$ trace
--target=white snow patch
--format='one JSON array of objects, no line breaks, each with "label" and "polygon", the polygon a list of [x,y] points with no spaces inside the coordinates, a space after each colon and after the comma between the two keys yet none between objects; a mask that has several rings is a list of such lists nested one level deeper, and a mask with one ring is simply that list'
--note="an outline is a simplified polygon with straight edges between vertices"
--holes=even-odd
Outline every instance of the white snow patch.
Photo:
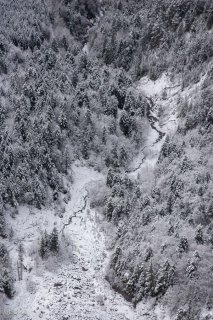
[{"label": "white snow patch", "polygon": [[160,78],[155,81],[151,80],[146,76],[147,77],[142,77],[139,81],[138,85],[138,89],[145,95],[149,97],[152,97],[161,98],[163,94],[167,94],[165,93],[165,89],[170,96],[176,92],[180,86],[178,83],[172,83],[168,75],[164,73]]},{"label": "white snow patch", "polygon": [[176,79],[172,82],[167,74],[164,73],[160,78],[155,81],[151,80],[147,77],[143,77],[138,83],[137,89],[141,91],[144,95],[152,99],[155,105],[155,110],[153,110],[159,118],[159,123],[158,129],[168,134],[174,133],[176,131],[178,122],[177,119],[177,112],[176,108],[178,95],[182,95],[181,88],[181,84],[179,79]]},{"label": "white snow patch", "polygon": [[[150,127],[145,144],[142,148],[138,155],[132,162],[130,168],[131,173],[129,173],[132,178],[138,179],[145,187],[148,191],[150,187],[151,189],[154,169],[158,159],[161,148],[167,134],[172,135],[176,131],[178,124],[176,105],[176,100],[180,91],[181,87],[178,82],[172,83],[167,75],[163,73],[162,77],[155,81],[150,80],[148,77],[144,77],[137,83],[137,88],[145,97],[152,99],[154,105],[150,115],[156,118],[154,125],[156,129],[165,134],[163,138],[159,140],[159,133],[150,126]],[[139,168],[136,170],[133,168]]]},{"label": "white snow patch", "polygon": [[[106,247],[106,240],[104,234],[101,229],[101,217],[95,211],[90,209],[88,203],[83,211],[72,220],[71,224],[64,229],[64,240],[63,245],[68,247],[65,249],[70,252],[70,258],[64,261],[57,262],[57,258],[49,258],[47,262],[41,260],[33,250],[36,246],[34,242],[38,240],[41,230],[45,228],[50,231],[53,225],[57,225],[58,229],[62,228],[64,223],[68,222],[70,216],[84,206],[85,196],[91,185],[103,179],[103,175],[91,169],[76,165],[73,167],[74,177],[74,183],[71,189],[71,200],[67,205],[63,219],[61,219],[50,210],[46,210],[42,212],[36,212],[34,221],[34,215],[29,216],[29,210],[24,207],[14,221],[15,234],[20,234],[25,247],[24,265],[32,268],[31,272],[24,270],[23,280],[16,283],[16,288],[17,292],[14,299],[8,301],[7,309],[12,312],[15,320],[43,319],[48,320],[76,319],[127,320],[132,320],[141,319],[139,311],[135,310],[132,305],[124,300],[122,296],[112,290],[109,283],[104,279],[105,269],[108,263],[110,254]],[[17,252],[14,258],[14,264],[17,260]],[[11,248],[12,252],[15,253],[17,249]]]},{"label": "white snow patch", "polygon": [[87,43],[86,43],[83,48],[82,51],[86,54],[88,55],[89,53],[89,47]]}]

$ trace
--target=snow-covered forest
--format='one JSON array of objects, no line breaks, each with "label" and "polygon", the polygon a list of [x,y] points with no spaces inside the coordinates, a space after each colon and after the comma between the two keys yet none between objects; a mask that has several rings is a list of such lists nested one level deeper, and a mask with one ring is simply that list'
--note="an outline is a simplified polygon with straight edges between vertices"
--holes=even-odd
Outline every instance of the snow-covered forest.
[{"label": "snow-covered forest", "polygon": [[213,0],[0,0],[0,320],[185,320],[213,320],[213,52]]}]

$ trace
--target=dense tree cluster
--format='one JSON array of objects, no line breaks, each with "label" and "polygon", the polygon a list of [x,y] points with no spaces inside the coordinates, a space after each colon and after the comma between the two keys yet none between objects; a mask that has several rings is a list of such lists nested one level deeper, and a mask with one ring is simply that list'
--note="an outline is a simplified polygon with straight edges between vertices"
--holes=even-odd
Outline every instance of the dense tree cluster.
[{"label": "dense tree cluster", "polygon": [[[166,302],[169,294],[173,294],[173,288],[179,288],[181,297],[179,301],[173,299],[172,303],[175,311],[183,304],[186,298],[194,312],[186,312],[186,319],[199,314],[199,310],[211,293],[211,278],[206,274],[206,270],[211,273],[211,266],[212,234],[212,192],[213,188],[212,173],[212,137],[211,107],[208,103],[211,99],[211,87],[205,87],[193,101],[186,105],[184,101],[179,101],[180,119],[179,126],[175,135],[166,138],[160,153],[155,173],[155,182],[150,193],[146,195],[136,192],[137,188],[133,188],[129,202],[131,203],[131,214],[125,216],[124,228],[119,232],[118,243],[122,249],[117,254],[117,260],[112,259],[109,275],[109,280],[117,290],[128,296],[132,301],[137,302],[147,295],[153,297],[160,297]],[[176,268],[171,270],[173,276],[171,284],[168,279],[160,278],[157,286],[157,274],[164,264],[166,258],[170,265]],[[113,189],[116,179],[116,173],[109,171],[107,178],[107,186]],[[142,276],[138,279],[134,270],[135,265],[140,266]],[[152,274],[151,280],[146,283],[147,271],[151,264]],[[197,290],[197,283],[205,289],[201,294],[194,295]],[[127,279],[131,279],[129,287],[126,277],[127,269],[129,274]],[[121,191],[125,194],[126,187]],[[189,118],[193,125],[189,125]],[[132,254],[136,249],[136,255]],[[137,194],[139,198],[135,201]]]},{"label": "dense tree cluster", "polygon": [[64,21],[71,34],[79,41],[80,40],[84,42],[85,41],[88,34],[88,30],[92,25],[92,20],[96,18],[96,17],[99,13],[100,9],[100,4],[98,1],[92,0],[76,0],[72,1],[68,0],[64,0],[64,7],[60,8],[60,14]]},{"label": "dense tree cluster", "polygon": [[[0,237],[5,239],[10,237],[10,228],[7,224],[7,217],[11,214],[14,218],[20,205],[34,206],[39,209],[54,202],[59,202],[66,196],[72,176],[71,165],[74,160],[79,159],[99,170],[121,168],[125,168],[134,155],[138,152],[136,146],[142,142],[138,140],[137,132],[139,136],[147,125],[145,114],[140,107],[142,97],[133,87],[132,77],[122,68],[115,69],[105,65],[94,56],[87,53],[84,45],[88,37],[88,29],[92,27],[100,15],[101,10],[99,2],[91,0],[62,1],[56,5],[48,1],[3,0],[0,4],[1,19],[0,50],[0,181]],[[56,229],[49,235],[45,234],[42,238],[39,253],[42,259],[59,249]],[[9,273],[2,276],[1,291],[12,297],[13,290],[9,264],[4,264],[4,270]],[[120,216],[127,213],[129,209],[128,201],[122,199],[119,208],[113,215]],[[120,112],[121,108],[130,119],[129,129]],[[113,198],[119,192],[114,187]],[[5,287],[11,285],[11,290]]]},{"label": "dense tree cluster", "polygon": [[[213,122],[212,67],[203,75],[203,71],[213,56],[213,9],[211,0],[126,0],[122,1],[66,0],[58,2],[35,0],[2,0],[0,4],[1,19],[0,50],[0,235],[4,242],[9,235],[7,223],[8,212],[17,212],[19,205],[25,204],[40,208],[53,202],[59,202],[63,195],[68,193],[72,162],[77,159],[107,173],[106,184],[108,197],[103,201],[106,218],[118,227],[118,247],[111,260],[107,277],[114,287],[135,303],[146,297],[161,298],[165,305],[178,287],[181,296],[171,301],[172,311],[177,311],[177,319],[194,319],[196,310],[212,299],[212,280],[208,277],[212,271],[211,258],[213,243],[212,160]],[[135,81],[146,75],[155,80],[165,71],[182,79],[182,90],[202,80],[200,92],[193,93],[190,98],[178,99],[179,125],[177,131],[172,137],[167,136],[162,147],[154,175],[154,183],[146,190],[128,177],[128,165],[143,144],[147,123],[146,116],[149,101],[135,88]],[[0,247],[0,290],[9,297],[13,297],[13,280],[8,253],[3,243]],[[46,232],[42,237],[38,254],[43,258],[59,250],[58,233],[55,228],[49,236]],[[181,308],[187,299],[191,304],[188,309]],[[204,293],[198,293],[198,286],[205,288]]]},{"label": "dense tree cluster", "polygon": [[[97,3],[93,1],[64,1],[58,13],[50,11],[45,4],[38,6],[34,2],[27,4],[23,1],[19,0],[9,3],[2,1],[1,8],[4,15],[2,22],[4,30],[1,35],[1,57],[7,61],[7,70],[2,67],[2,72],[10,74],[10,80],[6,87],[7,77],[3,78],[3,83],[1,88],[0,111],[1,130],[0,137],[0,153],[1,195],[2,203],[14,206],[26,203],[40,208],[48,202],[53,194],[67,193],[67,187],[64,181],[64,176],[70,175],[70,166],[73,159],[80,158],[87,160],[100,154],[100,161],[104,160],[103,166],[117,166],[124,165],[128,159],[128,149],[132,149],[137,142],[136,136],[132,134],[143,121],[143,113],[137,112],[140,96],[135,102],[134,92],[129,90],[132,82],[131,77],[123,69],[115,70],[101,65],[98,60],[90,57],[82,51],[82,45],[77,31],[71,31],[70,36],[50,34],[51,28],[57,28],[56,20],[59,15],[68,15],[64,22],[73,23],[73,27],[86,32],[82,25],[85,19],[92,23],[99,11]],[[33,20],[23,19],[26,25],[14,25],[26,13]],[[132,110],[118,116],[118,109],[123,107],[125,103],[125,109]],[[127,149],[117,147],[120,136]],[[73,14],[80,17],[81,22],[77,22],[71,18]],[[14,19],[20,12],[19,19]],[[6,22],[10,22],[10,28]],[[129,91],[126,97],[127,88]],[[72,36],[77,36],[76,40]]]},{"label": "dense tree cluster", "polygon": [[43,259],[47,257],[51,254],[57,254],[59,251],[59,238],[58,231],[56,227],[55,226],[50,234],[49,235],[45,229],[45,231],[41,238],[39,250],[39,254],[41,257]]},{"label": "dense tree cluster", "polygon": [[212,37],[208,30],[212,30],[213,24],[213,17],[212,13],[213,9],[211,0],[205,1],[199,0],[187,1],[183,0],[163,1],[159,0],[151,1],[142,1],[132,0],[130,1],[107,1],[107,8],[106,13],[99,23],[94,28],[91,33],[91,45],[95,53],[104,60],[105,64],[112,64],[118,67],[122,67],[129,71],[137,78],[147,74],[153,79],[157,79],[162,72],[169,69],[174,73],[181,72],[184,76],[184,85],[188,85],[191,82],[196,82],[201,70],[201,64],[209,61],[213,54],[212,47]]},{"label": "dense tree cluster", "polygon": [[[179,125],[176,133],[171,137],[167,136],[160,153],[155,173],[155,182],[150,192],[141,192],[135,184],[131,190],[121,183],[118,162],[114,161],[112,170],[108,171],[106,184],[109,189],[110,195],[105,203],[104,211],[108,219],[119,225],[118,238],[119,249],[112,258],[107,278],[114,287],[126,297],[136,302],[146,295],[161,297],[166,304],[177,287],[180,292],[180,300],[172,300],[172,309],[177,311],[177,319],[199,318],[199,308],[204,305],[208,296],[212,296],[211,289],[212,283],[206,272],[211,270],[212,230],[212,143],[213,139],[212,104],[212,69],[211,65],[212,53],[212,1],[157,1],[133,1],[113,1],[106,3],[104,17],[90,30],[90,49],[93,54],[112,67],[125,69],[135,80],[146,74],[154,81],[165,71],[182,80],[182,90],[191,90],[189,96],[176,102],[179,113]],[[121,130],[126,137],[134,136],[135,128],[135,102],[129,97],[122,105],[122,90],[116,96],[121,105],[119,125]],[[121,199],[128,200],[128,211],[119,210],[124,203]],[[146,101],[141,100],[139,109],[146,110]],[[179,307],[185,304],[185,300],[189,302],[189,309],[184,310]],[[197,285],[206,289],[198,295]],[[166,273],[169,269],[172,275],[172,282]],[[192,91],[192,87],[199,83],[198,90]]]},{"label": "dense tree cluster", "polygon": [[14,294],[14,278],[12,272],[9,256],[7,249],[4,244],[0,243],[0,292],[1,292],[6,294],[8,298],[12,298]]}]

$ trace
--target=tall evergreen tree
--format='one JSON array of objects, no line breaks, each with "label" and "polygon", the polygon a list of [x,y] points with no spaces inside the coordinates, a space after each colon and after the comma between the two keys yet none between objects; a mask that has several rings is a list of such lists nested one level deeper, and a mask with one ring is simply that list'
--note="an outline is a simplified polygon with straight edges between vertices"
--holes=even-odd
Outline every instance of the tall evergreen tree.
[{"label": "tall evergreen tree", "polygon": [[56,227],[54,227],[52,233],[50,234],[49,245],[50,251],[55,252],[53,253],[58,253],[59,251],[59,242],[58,231]]}]

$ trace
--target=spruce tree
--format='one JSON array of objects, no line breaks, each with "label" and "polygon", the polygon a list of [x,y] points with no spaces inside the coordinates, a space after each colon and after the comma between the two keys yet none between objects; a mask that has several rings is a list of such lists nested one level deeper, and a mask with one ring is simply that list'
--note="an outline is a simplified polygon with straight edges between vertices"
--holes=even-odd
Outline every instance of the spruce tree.
[{"label": "spruce tree", "polygon": [[107,176],[106,183],[106,185],[110,188],[112,188],[115,183],[114,178],[114,174],[112,169],[109,169]]},{"label": "spruce tree", "polygon": [[146,273],[145,277],[144,290],[144,294],[147,296],[152,296],[154,295],[155,281],[155,277],[152,265],[152,263],[151,261],[149,268]]},{"label": "spruce tree", "polygon": [[6,225],[5,218],[2,211],[0,211],[0,237],[5,238],[7,237],[6,230]]},{"label": "spruce tree", "polygon": [[42,259],[45,257],[46,253],[46,249],[45,240],[44,236],[42,236],[39,250],[39,253]]},{"label": "spruce tree", "polygon": [[121,131],[122,131],[125,136],[129,137],[131,134],[133,130],[134,125],[132,117],[130,117],[128,113],[125,111],[123,111],[121,115],[119,123]]},{"label": "spruce tree", "polygon": [[55,252],[53,253],[58,253],[59,251],[59,246],[58,231],[56,227],[54,227],[52,232],[50,236],[50,240],[49,247],[50,251]]},{"label": "spruce tree", "polygon": [[203,234],[202,226],[200,225],[196,228],[195,239],[197,244],[202,244],[204,243]]},{"label": "spruce tree", "polygon": [[3,291],[8,298],[12,298],[14,295],[14,287],[13,285],[14,281],[12,276],[10,272],[6,269],[4,269],[2,275],[1,279],[0,280],[0,291],[2,286]]},{"label": "spruce tree", "polygon": [[106,144],[106,127],[104,127],[103,132],[102,138],[102,142],[105,146]]},{"label": "spruce tree", "polygon": [[24,248],[22,243],[20,243],[18,247],[18,252],[19,260],[22,265],[23,261]]},{"label": "spruce tree", "polygon": [[14,280],[11,273],[11,268],[9,256],[8,252],[5,246],[5,245],[0,243],[0,292],[2,292],[6,294],[8,298],[12,298],[14,294],[14,287],[13,289]]}]

